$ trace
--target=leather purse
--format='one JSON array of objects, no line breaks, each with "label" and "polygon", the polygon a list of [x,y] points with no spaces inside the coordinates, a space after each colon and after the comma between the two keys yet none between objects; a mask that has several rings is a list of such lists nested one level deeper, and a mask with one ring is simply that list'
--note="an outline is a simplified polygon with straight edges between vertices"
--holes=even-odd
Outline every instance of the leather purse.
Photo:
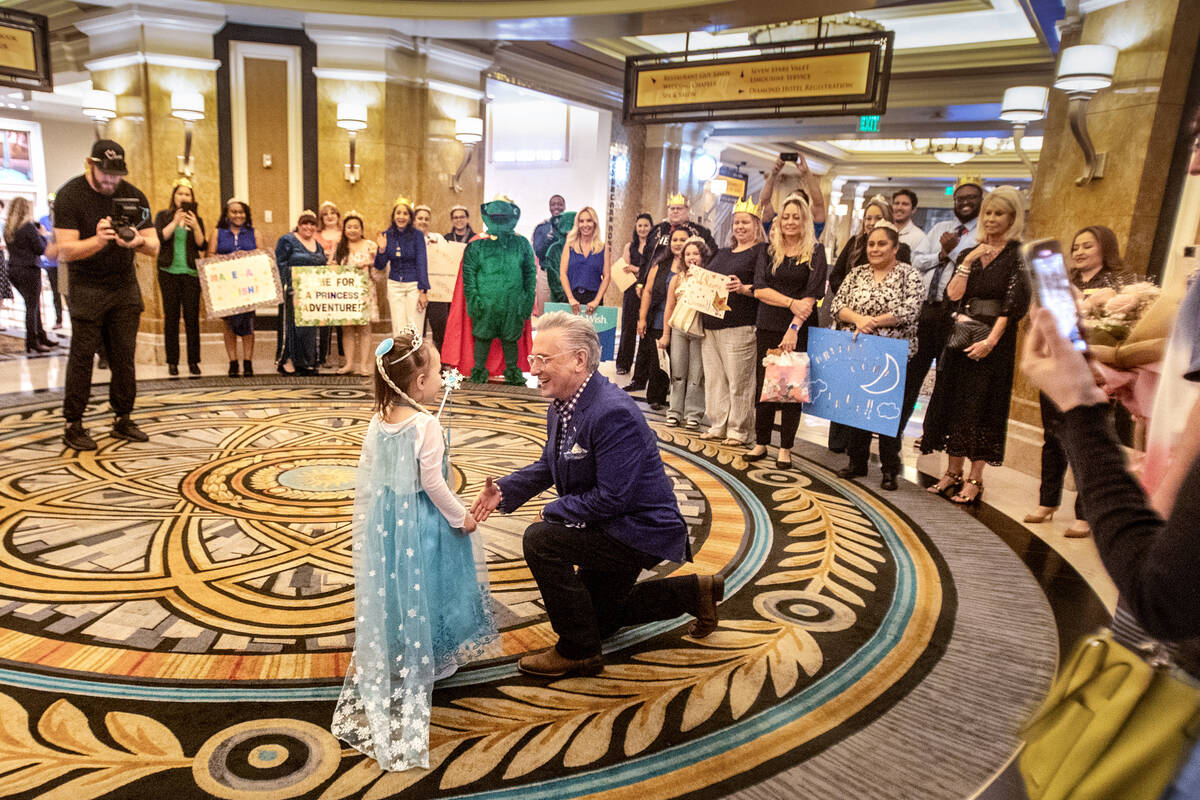
[{"label": "leather purse", "polygon": [[[974,344],[987,338],[991,331],[995,318],[999,316],[1002,304],[997,300],[973,298],[965,303],[962,310],[956,316],[946,347],[952,350],[964,350]],[[991,318],[990,322],[979,317]]]},{"label": "leather purse", "polygon": [[1115,640],[1110,629],[1081,640],[1059,672],[1041,709],[1021,732],[1026,743],[1018,763],[1030,800],[1158,800],[1194,746],[1200,719],[1200,689],[1163,655],[1163,645],[1152,642],[1136,651]]}]

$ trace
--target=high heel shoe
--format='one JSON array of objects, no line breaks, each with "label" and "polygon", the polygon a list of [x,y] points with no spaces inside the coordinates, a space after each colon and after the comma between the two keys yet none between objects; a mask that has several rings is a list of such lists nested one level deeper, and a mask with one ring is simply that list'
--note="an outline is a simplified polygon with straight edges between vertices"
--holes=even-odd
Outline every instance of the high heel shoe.
[{"label": "high heel shoe", "polygon": [[[962,473],[954,473],[947,471],[937,483],[928,487],[926,491],[932,494],[936,494],[948,499],[952,497],[960,490],[963,485],[963,480]],[[948,479],[948,483],[942,484]]]},{"label": "high heel shoe", "polygon": [[[1058,507],[1040,507],[1038,511],[1025,515],[1022,522],[1037,524],[1051,521]],[[1044,512],[1040,509],[1049,508],[1049,510]]]},{"label": "high heel shoe", "polygon": [[761,453],[748,452],[742,455],[742,459],[747,462],[754,462],[763,459],[767,454],[765,447]]},{"label": "high heel shoe", "polygon": [[35,342],[26,346],[26,353],[35,353],[42,354],[50,352],[55,348],[45,345],[40,342]]},{"label": "high heel shoe", "polygon": [[277,370],[279,374],[287,376],[292,376],[296,374],[296,370],[287,370],[281,365],[277,365]]},{"label": "high heel shoe", "polygon": [[966,483],[977,487],[977,491],[975,495],[969,498],[963,499],[966,485],[964,484],[957,494],[951,497],[951,501],[956,504],[963,506],[976,506],[980,505],[984,487],[981,482],[973,478],[967,478]]},{"label": "high heel shoe", "polygon": [[1090,527],[1086,521],[1078,520],[1070,526],[1064,534],[1065,538],[1087,538],[1091,532]]}]

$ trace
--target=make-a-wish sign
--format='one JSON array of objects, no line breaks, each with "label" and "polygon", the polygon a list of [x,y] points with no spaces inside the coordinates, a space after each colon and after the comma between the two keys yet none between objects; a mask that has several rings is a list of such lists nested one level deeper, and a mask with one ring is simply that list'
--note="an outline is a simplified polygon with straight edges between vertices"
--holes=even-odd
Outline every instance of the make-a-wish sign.
[{"label": "make-a-wish sign", "polygon": [[897,435],[904,393],[909,346],[907,340],[863,334],[854,338],[851,332],[819,328],[809,330],[807,351],[810,358],[810,402],[804,405],[804,412],[853,427],[891,436]]}]

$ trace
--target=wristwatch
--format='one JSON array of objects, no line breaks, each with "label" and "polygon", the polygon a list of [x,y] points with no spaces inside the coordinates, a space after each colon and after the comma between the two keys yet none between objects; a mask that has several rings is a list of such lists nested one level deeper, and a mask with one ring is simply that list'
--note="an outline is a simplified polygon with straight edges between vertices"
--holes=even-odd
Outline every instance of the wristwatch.
[{"label": "wristwatch", "polygon": [[798,331],[799,327],[800,326],[796,323],[794,322],[789,325],[789,330],[794,331]]}]

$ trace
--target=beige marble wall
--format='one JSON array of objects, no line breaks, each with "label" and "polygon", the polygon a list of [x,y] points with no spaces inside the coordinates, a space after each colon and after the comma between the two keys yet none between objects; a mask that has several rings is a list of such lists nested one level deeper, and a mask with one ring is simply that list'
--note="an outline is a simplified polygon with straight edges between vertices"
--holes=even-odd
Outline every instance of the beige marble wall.
[{"label": "beige marble wall", "polygon": [[[622,257],[625,244],[630,241],[637,215],[643,211],[651,211],[643,202],[643,172],[646,164],[645,127],[640,125],[624,125],[618,115],[614,114],[611,134],[609,206],[605,228],[609,233],[609,258],[613,262]],[[619,306],[621,302],[621,294],[615,285],[611,285],[605,299],[605,304]],[[625,158],[626,169],[614,168],[613,160]]]},{"label": "beige marble wall", "polygon": [[[1087,120],[1090,136],[1097,151],[1108,153],[1103,179],[1078,187],[1074,181],[1084,170],[1083,156],[1070,130],[1065,93],[1052,91],[1038,173],[1033,186],[1026,238],[1054,237],[1065,243],[1084,225],[1101,224],[1112,228],[1121,242],[1126,265],[1140,274],[1145,272],[1157,226],[1173,222],[1159,219],[1163,197],[1200,28],[1200,4],[1192,0],[1141,0],[1113,5],[1087,14],[1081,33],[1063,44],[1110,44],[1120,49],[1113,86],[1097,94],[1090,102]],[[1040,420],[1036,393],[1018,372],[1014,386],[1007,464],[1033,474],[1039,472]]]}]

